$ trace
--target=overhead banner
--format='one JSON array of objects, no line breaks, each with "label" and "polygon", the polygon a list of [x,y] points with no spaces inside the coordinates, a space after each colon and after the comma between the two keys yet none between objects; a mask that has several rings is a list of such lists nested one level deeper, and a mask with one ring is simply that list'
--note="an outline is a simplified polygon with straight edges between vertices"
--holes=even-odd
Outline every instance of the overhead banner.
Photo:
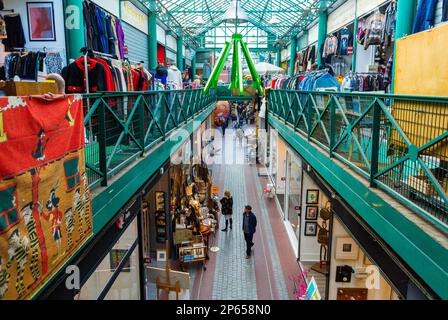
[{"label": "overhead banner", "polygon": [[0,300],[31,299],[45,284],[67,261],[70,257],[92,234],[92,219],[91,200],[85,166],[82,97],[78,95],[71,95],[59,100],[49,102],[39,98],[23,97],[0,97]]}]

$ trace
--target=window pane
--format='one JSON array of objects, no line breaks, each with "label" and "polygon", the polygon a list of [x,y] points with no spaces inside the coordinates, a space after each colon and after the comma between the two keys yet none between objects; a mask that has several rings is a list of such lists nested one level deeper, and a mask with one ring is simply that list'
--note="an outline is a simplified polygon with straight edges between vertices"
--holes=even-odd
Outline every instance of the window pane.
[{"label": "window pane", "polygon": [[[121,261],[123,257],[138,237],[137,226],[137,220],[135,217],[133,221],[129,226],[121,237],[116,243],[111,251],[106,256],[95,271],[81,288],[79,296],[79,300],[96,300],[103,289],[111,277],[114,271]],[[138,267],[138,264],[134,264],[134,267]]]}]

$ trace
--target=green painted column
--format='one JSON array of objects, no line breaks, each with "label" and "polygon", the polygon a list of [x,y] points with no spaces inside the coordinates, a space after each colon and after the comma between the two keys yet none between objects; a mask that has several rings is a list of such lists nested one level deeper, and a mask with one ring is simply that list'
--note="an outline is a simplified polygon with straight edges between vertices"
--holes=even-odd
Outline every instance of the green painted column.
[{"label": "green painted column", "polygon": [[184,70],[183,61],[183,34],[181,30],[178,30],[177,47],[177,65],[178,69],[182,71]]},{"label": "green painted column", "polygon": [[297,54],[297,37],[295,36],[294,35],[291,39],[290,58],[290,68],[289,73],[290,77],[293,77],[294,75],[294,70],[295,62]]},{"label": "green painted column", "polygon": [[396,40],[408,35],[412,34],[412,32],[414,17],[417,5],[417,0],[398,0],[397,5],[397,11],[396,34]]},{"label": "green painted column", "polygon": [[[397,11],[396,32],[395,41],[408,35],[412,34],[413,23],[415,15],[417,4],[417,0],[399,0],[397,3]],[[395,93],[394,92],[395,71],[396,73],[395,64],[395,60],[394,62],[392,76],[392,80],[391,93]],[[394,51],[394,61],[396,56],[396,45]]]},{"label": "green painted column", "polygon": [[192,72],[192,76],[194,78],[190,80],[194,81],[196,78],[196,51],[193,55],[191,63]]},{"label": "green painted column", "polygon": [[321,8],[319,13],[318,26],[318,57],[317,62],[319,66],[323,65],[322,57],[322,53],[321,49],[325,42],[327,34],[327,30],[328,14],[326,5],[326,1],[322,0],[321,1]]},{"label": "green painted column", "polygon": [[358,16],[358,0],[355,0],[355,10],[354,25],[353,44],[353,51],[352,62],[352,66],[351,70],[354,72],[356,72],[357,51],[357,45],[358,47],[356,36],[359,23]]},{"label": "green painted column", "polygon": [[148,29],[148,51],[149,49],[148,55],[149,67],[151,70],[155,70],[157,66],[157,25],[156,4],[155,0],[149,0]]},{"label": "green painted column", "polygon": [[276,57],[276,65],[279,67],[281,67],[281,48],[277,48]]},{"label": "green painted column", "polygon": [[76,59],[81,55],[80,50],[86,46],[85,32],[84,28],[83,9],[83,0],[64,0],[64,10],[66,37],[67,53],[68,59]]}]

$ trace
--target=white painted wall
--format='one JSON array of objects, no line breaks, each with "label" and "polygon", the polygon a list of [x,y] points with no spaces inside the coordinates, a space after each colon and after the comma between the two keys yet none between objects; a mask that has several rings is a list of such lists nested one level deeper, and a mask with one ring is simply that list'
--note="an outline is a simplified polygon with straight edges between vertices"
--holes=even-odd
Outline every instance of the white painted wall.
[{"label": "white painted wall", "polygon": [[[337,265],[338,266],[349,265],[353,268],[356,266],[364,266],[364,258],[365,254],[360,247],[358,260],[350,261],[352,260],[336,260],[335,257],[336,237],[351,237],[338,219],[334,219],[333,228],[331,260],[330,275],[329,300],[336,300],[337,296],[337,288],[366,288],[366,281],[362,279],[356,279],[352,273],[352,281],[349,283],[335,283]],[[379,289],[372,289],[368,291],[368,300],[389,300],[392,298],[397,299],[397,296],[392,294],[393,293],[391,287],[385,279],[381,275]]]},{"label": "white painted wall", "polygon": [[309,29],[308,36],[308,44],[313,44],[318,41],[318,23],[311,28]]},{"label": "white painted wall", "polygon": [[[306,207],[311,205],[306,204],[306,200],[307,190],[311,190],[320,189],[317,185],[304,170],[303,179],[303,190],[302,203],[301,226],[300,251],[300,261],[309,262],[316,261],[316,262],[320,261],[320,245],[317,240],[317,233],[315,237],[311,236],[305,236],[306,216]],[[324,208],[326,203],[329,200],[321,190],[319,193],[319,209]],[[319,215],[318,221],[317,221],[319,225],[322,225],[322,220]]]},{"label": "white painted wall", "polygon": [[165,35],[166,33],[164,29],[161,25],[157,24],[156,29],[157,27],[157,41],[162,44],[165,45]]},{"label": "white painted wall", "polygon": [[[42,42],[30,41],[27,14],[26,2],[22,0],[4,0],[4,5],[5,9],[14,9],[16,13],[20,14],[26,41],[25,48],[32,50],[37,50],[41,49],[45,46],[48,51],[60,52],[64,63],[66,60],[64,20],[64,13],[62,3],[62,1],[58,0],[55,1],[41,0],[35,2],[53,2],[55,23],[56,41],[50,41]],[[4,63],[4,58],[6,54],[0,40],[0,63]]]},{"label": "white painted wall", "polygon": [[93,3],[95,3],[110,13],[116,16],[117,17],[119,17],[120,12],[119,7],[119,0],[92,0]]},{"label": "white painted wall", "polygon": [[166,38],[166,46],[171,49],[177,52],[177,39],[173,36],[171,35],[167,35]]},{"label": "white painted wall", "polygon": [[355,0],[348,0],[339,7],[328,16],[327,31],[329,33],[333,32],[342,27],[354,21],[355,13]]},{"label": "white painted wall", "polygon": [[361,16],[362,16],[380,6],[391,0],[358,0],[358,17]]}]

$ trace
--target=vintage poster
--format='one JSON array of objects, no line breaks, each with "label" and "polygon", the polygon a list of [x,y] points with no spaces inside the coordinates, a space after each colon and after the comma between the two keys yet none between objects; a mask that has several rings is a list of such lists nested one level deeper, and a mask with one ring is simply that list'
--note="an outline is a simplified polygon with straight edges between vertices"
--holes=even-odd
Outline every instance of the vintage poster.
[{"label": "vintage poster", "polygon": [[82,102],[82,96],[72,95],[51,102],[35,97],[0,97],[0,300],[31,299],[39,290],[64,264],[68,259],[92,234],[92,216],[90,195],[85,167],[84,148],[84,132]]}]

